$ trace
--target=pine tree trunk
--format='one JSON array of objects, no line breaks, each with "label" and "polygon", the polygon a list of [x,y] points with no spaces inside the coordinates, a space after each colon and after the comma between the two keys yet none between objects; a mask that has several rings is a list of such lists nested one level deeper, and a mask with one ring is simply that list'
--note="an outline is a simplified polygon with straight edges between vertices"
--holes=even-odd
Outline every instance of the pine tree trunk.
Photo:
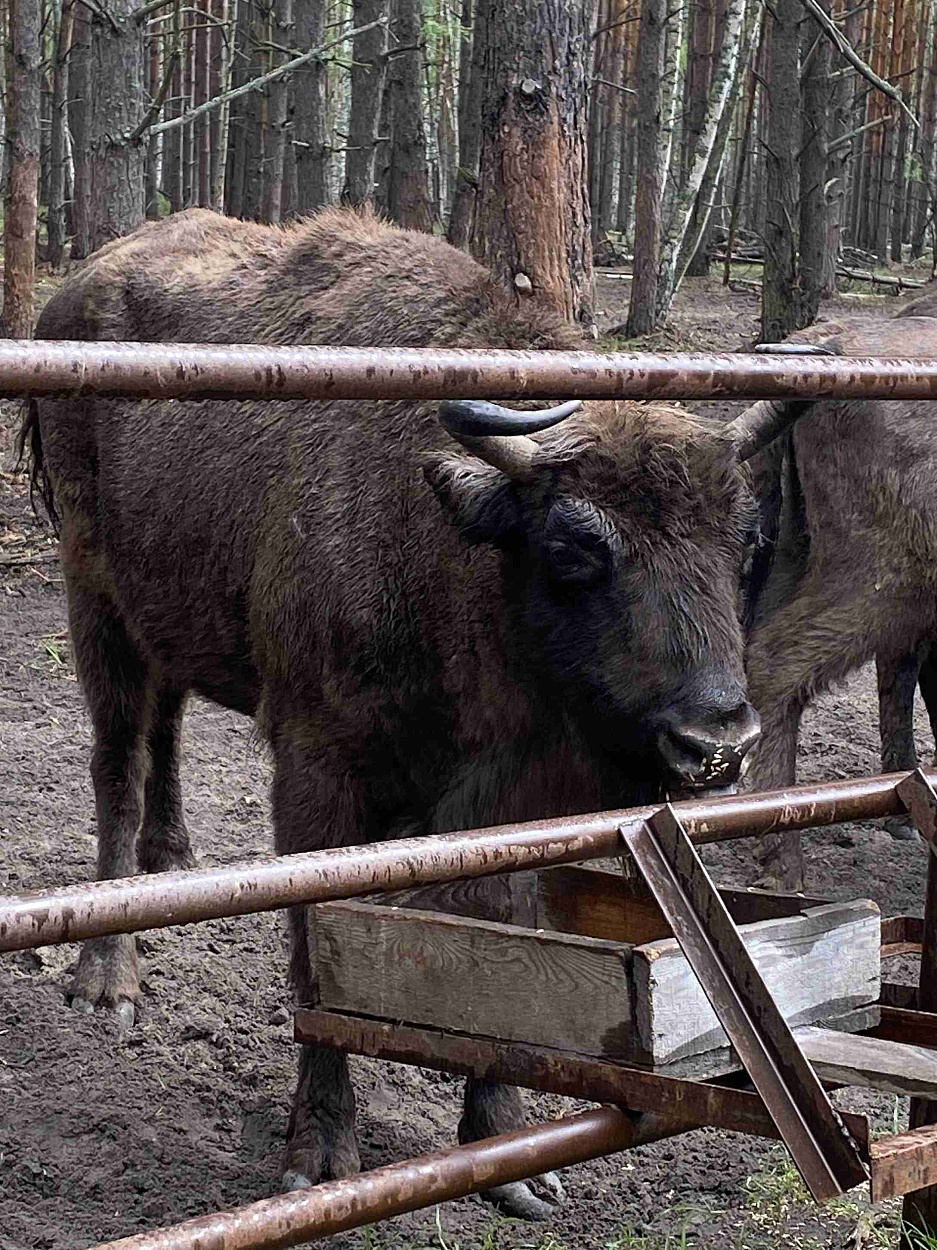
[{"label": "pine tree trunk", "polygon": [[[329,153],[326,142],[326,91],[327,65],[314,61],[293,72],[293,128],[296,175],[296,202],[292,209],[295,216],[311,212],[329,203],[328,170]],[[303,52],[325,43],[325,0],[294,0],[295,34],[297,48]],[[353,49],[354,59],[358,58],[358,48],[356,43]]]},{"label": "pine tree trunk", "polygon": [[72,142],[74,177],[72,199],[70,260],[77,260],[86,257],[89,251],[88,214],[90,210],[90,188],[88,163],[80,159],[78,155],[86,149],[90,107],[91,86],[89,74],[90,66],[90,14],[80,4],[73,11],[72,49],[69,59],[69,86],[68,119]]},{"label": "pine tree trunk", "polygon": [[529,282],[532,293],[573,321],[589,325],[593,322],[593,273],[586,159],[586,111],[592,10],[590,0],[527,0],[507,7],[485,0],[487,37],[483,102],[479,190],[471,241],[473,254],[504,281],[520,290]]},{"label": "pine tree trunk", "polygon": [[[270,83],[267,88],[269,95],[268,126],[269,140],[266,170],[266,180],[263,211],[263,220],[269,224],[277,224],[281,221],[284,190],[285,161],[289,122],[288,103],[289,85],[284,77]],[[273,43],[279,46],[272,54],[271,69],[288,60],[288,54],[279,50],[290,46],[292,19],[292,0],[276,0],[273,16]]]},{"label": "pine tree trunk", "polygon": [[[799,165],[801,193],[799,226],[801,283],[803,303],[803,315],[808,325],[816,319],[825,282],[828,239],[828,216],[825,190],[828,176],[828,133],[831,109],[829,74],[830,66],[830,44],[814,22],[804,23],[802,48],[805,65],[801,77],[803,85],[803,134]],[[830,0],[820,0],[825,12],[831,12]]]},{"label": "pine tree trunk", "polygon": [[387,37],[386,23],[389,17],[389,0],[354,0],[352,21],[356,28],[381,20],[386,25],[373,28],[355,37],[351,78],[351,99],[348,130],[348,149],[345,162],[345,176],[341,198],[343,203],[356,206],[372,203],[374,194],[375,149],[385,81]]},{"label": "pine tree trunk", "polygon": [[637,154],[633,280],[625,336],[632,338],[649,333],[655,326],[658,293],[662,227],[661,206],[665,171],[661,153],[664,59],[666,35],[666,0],[643,0],[639,34]]},{"label": "pine tree trunk", "polygon": [[932,2],[929,8],[926,41],[927,55],[926,70],[922,92],[923,101],[922,114],[921,156],[924,197],[923,211],[919,212],[912,237],[911,254],[913,259],[923,256],[928,219],[933,211],[935,200],[935,181],[937,177],[937,144],[934,137],[937,132],[937,40],[935,36],[935,6]]},{"label": "pine tree trunk", "polygon": [[474,3],[474,22],[473,17],[473,0],[463,0],[461,16],[461,35],[459,70],[458,128],[458,167],[447,238],[454,246],[464,249],[469,245],[477,189],[481,134],[481,102],[484,79],[485,19],[486,7],[480,0]]},{"label": "pine tree trunk", "polygon": [[[210,114],[204,113],[197,118],[195,124],[195,151],[197,178],[197,201],[200,207],[209,207],[211,202],[211,149]],[[210,82],[210,55],[209,26],[205,20],[199,20],[195,38],[194,104],[200,105],[208,102]]]},{"label": "pine tree trunk", "polygon": [[392,219],[402,226],[431,233],[433,226],[432,213],[427,186],[426,146],[422,118],[421,85],[421,24],[419,0],[395,0],[396,13],[394,27],[400,54],[394,56],[394,44],[390,48],[392,61],[388,76],[393,94],[393,116],[391,170],[387,195],[387,210]]},{"label": "pine tree trunk", "polygon": [[[162,136],[158,134],[150,134],[147,139],[145,178],[145,216],[150,220],[157,220],[159,216],[159,185],[158,178]],[[152,100],[160,89],[161,75],[160,50],[161,40],[151,37],[148,54],[149,64],[149,94]]]},{"label": "pine tree trunk", "polygon": [[766,153],[767,181],[761,336],[764,342],[777,342],[806,324],[797,274],[797,242],[794,236],[798,197],[797,156],[800,141],[799,22],[804,14],[799,0],[776,0],[773,12],[768,78],[769,112]]},{"label": "pine tree trunk", "polygon": [[39,34],[41,26],[40,0],[11,0],[10,20],[13,67],[12,82],[8,81],[7,135],[8,139],[7,202],[5,230],[3,334],[9,338],[22,339],[32,337],[34,316],[34,297],[40,144],[41,51]]},{"label": "pine tree trunk", "polygon": [[68,125],[68,71],[71,46],[74,10],[74,0],[63,0],[55,37],[54,67],[50,148],[50,180],[48,210],[48,261],[51,269],[58,269],[63,264],[67,233],[66,212],[65,208],[67,163],[66,129]]},{"label": "pine tree trunk", "polygon": [[[230,54],[225,36],[233,33],[228,20],[228,0],[212,0],[211,8],[214,17],[222,26],[213,24],[210,39],[209,92],[210,98],[216,98],[229,88]],[[225,196],[225,177],[229,106],[223,105],[213,110],[210,117],[210,161],[209,180],[210,206],[216,211],[223,211]]]}]

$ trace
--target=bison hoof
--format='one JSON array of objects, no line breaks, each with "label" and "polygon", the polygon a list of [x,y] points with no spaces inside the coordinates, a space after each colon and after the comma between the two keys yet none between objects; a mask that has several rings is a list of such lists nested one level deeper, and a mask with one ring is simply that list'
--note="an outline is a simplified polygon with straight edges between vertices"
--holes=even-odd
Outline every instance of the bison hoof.
[{"label": "bison hoof", "polygon": [[77,970],[66,997],[73,1009],[86,1014],[99,1009],[112,1015],[125,1027],[133,1026],[135,1016],[134,1001],[138,993],[138,977],[135,939],[130,935],[117,935],[87,940],[82,946]]},{"label": "bison hoof", "polygon": [[[126,998],[106,1008],[108,1014],[115,1018],[122,1027],[129,1028],[133,1026],[136,1014],[134,1004]],[[80,1014],[94,1014],[95,1006],[89,1001],[74,994],[71,998],[71,1008]]]},{"label": "bison hoof", "polygon": [[311,1179],[295,1169],[289,1169],[283,1175],[281,1185],[282,1192],[287,1192],[298,1190],[310,1189],[314,1186]]},{"label": "bison hoof", "polygon": [[885,822],[885,829],[894,840],[903,841],[919,841],[919,834],[907,816],[896,816],[888,818]]},{"label": "bison hoof", "polygon": [[565,1200],[565,1191],[558,1177],[553,1173],[547,1173],[527,1181],[515,1182],[495,1187],[485,1192],[482,1196],[492,1203],[504,1214],[512,1217],[541,1222],[550,1219]]}]

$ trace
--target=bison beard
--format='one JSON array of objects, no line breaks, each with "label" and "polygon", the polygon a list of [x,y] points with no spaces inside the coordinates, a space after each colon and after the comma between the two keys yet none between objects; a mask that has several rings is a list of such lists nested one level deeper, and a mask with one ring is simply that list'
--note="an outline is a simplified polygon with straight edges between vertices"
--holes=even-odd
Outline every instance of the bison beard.
[{"label": "bison beard", "polygon": [[[595,404],[537,437],[506,438],[472,422],[472,405],[446,409],[454,440],[427,405],[410,402],[188,402],[108,401],[86,398],[35,403],[23,429],[37,483],[60,514],[62,559],[77,666],[96,732],[92,759],[101,879],[192,864],[178,781],[179,728],[188,691],[256,717],[274,759],[273,810],[278,853],[292,853],[425,831],[446,831],[629,805],[676,787],[731,782],[758,729],[745,696],[738,603],[740,570],[753,534],[755,509],[742,460],[759,446],[759,425],[747,419],[718,435],[678,411],[636,404]],[[193,210],[104,247],[47,305],[37,330],[41,338],[524,348],[576,347],[571,329],[530,303],[521,307],[467,256],[424,234],[406,232],[353,213],[331,210],[287,230],[272,229]],[[344,1055],[304,1046],[285,1159],[286,1184],[304,1185],[357,1170],[353,1095]],[[70,992],[76,1008],[113,1010],[130,1023],[139,989],[133,937],[87,941]],[[517,1091],[470,1081],[459,1135],[467,1139],[516,1127],[523,1115]],[[299,1003],[315,1003],[315,920],[310,908],[289,913],[292,982]],[[517,1214],[542,1215],[550,1209],[524,1184],[494,1196]]]}]

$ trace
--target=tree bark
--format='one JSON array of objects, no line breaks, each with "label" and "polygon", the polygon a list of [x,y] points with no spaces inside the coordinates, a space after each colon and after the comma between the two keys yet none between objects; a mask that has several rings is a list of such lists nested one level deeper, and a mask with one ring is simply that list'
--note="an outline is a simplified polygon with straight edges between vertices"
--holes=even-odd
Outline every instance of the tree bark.
[{"label": "tree bark", "polygon": [[[828,176],[828,147],[831,106],[829,74],[830,66],[830,44],[814,21],[803,25],[802,47],[805,66],[802,74],[803,94],[803,133],[799,166],[800,180],[799,255],[803,306],[802,315],[807,325],[816,319],[827,277],[828,219],[826,188]],[[832,10],[830,0],[819,0],[827,14]]]},{"label": "tree bark", "polygon": [[447,238],[452,245],[466,250],[470,240],[477,188],[481,137],[481,102],[484,79],[485,23],[486,6],[480,0],[476,3],[473,22],[473,0],[463,0],[461,19],[462,34],[459,64],[458,132],[458,168]]},{"label": "tree bark", "polygon": [[65,201],[66,195],[67,154],[66,133],[68,122],[68,66],[71,47],[74,10],[73,0],[63,0],[56,31],[53,75],[52,122],[50,141],[50,176],[48,210],[48,263],[53,270],[62,266],[67,238]]},{"label": "tree bark", "polygon": [[386,207],[391,218],[403,227],[429,232],[433,229],[432,211],[427,186],[426,146],[422,120],[421,91],[422,34],[419,0],[396,0],[394,29],[399,53],[395,55],[395,44],[391,44],[389,51],[392,61],[388,75],[393,98],[393,122],[391,142],[391,162]]},{"label": "tree bark", "polygon": [[12,82],[8,82],[7,136],[8,146],[7,188],[8,192],[5,231],[3,332],[9,338],[30,338],[33,331],[36,239],[40,145],[41,52],[40,43],[41,15],[40,0],[11,0],[10,18],[13,67]]},{"label": "tree bark", "polygon": [[661,250],[661,203],[665,171],[661,151],[663,94],[662,90],[666,31],[666,0],[643,0],[639,34],[637,154],[637,174],[633,276],[626,335],[631,338],[649,333],[655,326]]},{"label": "tree bark", "polygon": [[[284,189],[285,161],[289,122],[288,98],[289,84],[283,77],[268,84],[269,99],[268,122],[269,141],[263,211],[263,220],[269,224],[278,224],[282,216]],[[289,48],[292,35],[292,0],[276,0],[273,12],[273,43],[280,46],[272,55],[271,69],[289,59],[288,53],[278,49]]]},{"label": "tree bark", "polygon": [[[344,183],[341,196],[343,203],[356,206],[373,202],[374,190],[375,151],[386,73],[387,25],[369,30],[354,37],[350,90],[351,95]],[[355,0],[352,20],[355,28],[380,20],[387,22],[389,15],[389,0]]]},{"label": "tree bark", "polygon": [[586,160],[586,101],[590,70],[591,0],[528,0],[507,7],[485,0],[487,40],[483,94],[479,189],[471,242],[472,253],[509,285],[523,275],[533,294],[574,321],[589,325],[593,320],[593,274]]},{"label": "tree bark", "polygon": [[764,342],[778,342],[795,330],[807,324],[797,270],[797,242],[795,235],[798,196],[797,155],[800,140],[799,23],[804,13],[799,0],[776,0],[771,21],[771,40],[768,73],[769,114],[766,151],[767,181],[761,336]]}]

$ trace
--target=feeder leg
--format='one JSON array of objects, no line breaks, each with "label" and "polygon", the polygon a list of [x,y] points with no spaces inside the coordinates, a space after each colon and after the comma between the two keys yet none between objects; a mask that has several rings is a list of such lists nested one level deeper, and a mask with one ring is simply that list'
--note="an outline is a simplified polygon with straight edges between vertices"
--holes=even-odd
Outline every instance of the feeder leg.
[{"label": "feeder leg", "polygon": [[[937,855],[932,847],[929,856],[924,918],[918,1004],[919,1011],[937,1012]],[[931,1232],[937,1231],[937,1184],[907,1194],[904,1199],[902,1212],[903,1224]],[[910,1128],[914,1129],[937,1122],[937,1102],[912,1098],[910,1106]],[[898,1250],[916,1250],[913,1244],[903,1232]]]}]

